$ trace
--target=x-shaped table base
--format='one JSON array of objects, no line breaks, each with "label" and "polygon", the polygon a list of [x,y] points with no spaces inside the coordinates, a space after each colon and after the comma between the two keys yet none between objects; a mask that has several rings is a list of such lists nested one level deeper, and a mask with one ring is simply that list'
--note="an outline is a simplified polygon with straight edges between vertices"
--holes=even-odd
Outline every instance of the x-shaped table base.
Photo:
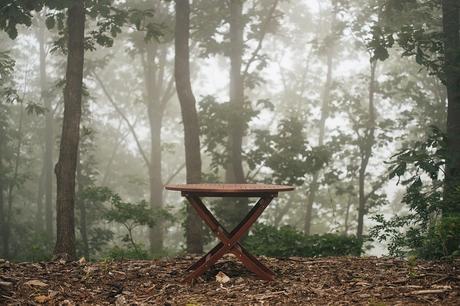
[{"label": "x-shaped table base", "polygon": [[191,192],[181,192],[187,199],[197,212],[202,219],[210,228],[220,241],[212,250],[187,269],[188,271],[193,270],[190,274],[184,278],[184,282],[189,282],[201,275],[221,258],[225,253],[233,253],[245,266],[249,270],[253,272],[262,279],[267,280],[273,280],[275,275],[272,271],[265,266],[246,250],[239,242],[249,229],[277,194],[263,194],[256,204],[242,221],[238,225],[235,229],[230,232],[226,231],[202,202],[199,194]]}]

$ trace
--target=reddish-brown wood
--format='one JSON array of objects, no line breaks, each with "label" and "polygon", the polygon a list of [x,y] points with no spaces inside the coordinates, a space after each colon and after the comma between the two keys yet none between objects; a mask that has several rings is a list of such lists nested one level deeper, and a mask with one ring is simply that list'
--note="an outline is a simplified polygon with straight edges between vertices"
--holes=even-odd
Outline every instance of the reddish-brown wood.
[{"label": "reddish-brown wood", "polygon": [[[164,187],[169,190],[181,191],[182,196],[186,197],[190,204],[195,209],[202,220],[206,223],[221,242],[199,260],[186,270],[193,270],[189,275],[184,278],[184,281],[191,281],[201,275],[221,258],[225,253],[232,253],[251,271],[263,280],[273,280],[275,275],[272,271],[265,266],[246,250],[242,246],[239,241],[247,232],[251,226],[262,213],[279,191],[289,191],[295,188],[291,186],[256,184],[182,184],[180,185],[168,185]],[[256,204],[238,226],[229,233],[223,227],[206,207],[200,198],[202,196],[225,197],[236,197],[234,196],[249,197],[258,196],[260,198]]]},{"label": "reddish-brown wood", "polygon": [[182,191],[187,192],[206,192],[213,193],[211,192],[224,193],[242,193],[240,194],[249,193],[275,193],[283,191],[290,191],[295,190],[293,186],[278,185],[264,184],[171,184],[165,186],[165,189],[170,190]]}]

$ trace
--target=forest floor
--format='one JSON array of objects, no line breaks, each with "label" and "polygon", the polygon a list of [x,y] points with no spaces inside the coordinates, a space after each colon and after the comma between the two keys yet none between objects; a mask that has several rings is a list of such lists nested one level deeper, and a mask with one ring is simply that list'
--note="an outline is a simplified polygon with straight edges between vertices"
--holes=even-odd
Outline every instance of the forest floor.
[{"label": "forest floor", "polygon": [[[360,257],[312,258],[291,258],[281,259],[261,257],[261,261],[272,269],[278,275],[274,281],[268,282],[257,279],[231,256],[227,255],[193,284],[180,283],[186,273],[185,269],[198,258],[190,256],[150,261],[108,261],[93,263],[82,260],[75,262],[58,261],[35,263],[11,263],[0,259],[0,305],[9,304],[49,304],[72,305],[78,304],[185,305],[322,305],[328,304],[405,305],[431,304],[444,305],[460,305],[460,260],[447,262],[418,260],[414,262],[391,258]],[[217,273],[225,273],[228,277],[216,278]]]}]

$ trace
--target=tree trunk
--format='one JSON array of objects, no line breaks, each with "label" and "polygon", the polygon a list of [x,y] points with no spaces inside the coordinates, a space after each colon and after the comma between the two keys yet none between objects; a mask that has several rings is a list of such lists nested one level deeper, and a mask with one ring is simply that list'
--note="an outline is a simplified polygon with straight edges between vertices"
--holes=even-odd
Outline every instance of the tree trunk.
[{"label": "tree trunk", "polygon": [[[44,191],[45,197],[44,211],[45,211],[45,229],[48,240],[53,238],[53,222],[52,218],[53,214],[52,195],[52,187],[53,165],[52,161],[53,157],[53,113],[50,99],[47,92],[48,88],[46,72],[45,31],[46,31],[44,24],[42,24],[39,30],[40,69],[40,80],[41,98],[44,102],[44,105],[46,109],[44,134],[45,138],[45,148],[43,162],[43,178],[42,187]],[[39,219],[42,220],[41,212],[40,214]]]},{"label": "tree trunk", "polygon": [[82,197],[83,189],[84,191],[85,185],[82,170],[83,165],[81,163],[81,151],[82,150],[78,149],[77,162],[77,171],[76,175],[77,185],[77,194],[76,199],[77,207],[79,211],[80,215],[79,222],[79,229],[81,237],[83,248],[83,256],[89,261],[89,245],[87,231],[87,222],[86,205],[85,201]]},{"label": "tree trunk", "polygon": [[[187,183],[199,183],[201,180],[201,161],[200,150],[199,125],[196,107],[196,101],[192,91],[190,79],[189,54],[190,5],[188,0],[176,0],[175,49],[175,69],[174,73],[175,77],[177,94],[180,102],[182,117],[184,128],[184,136],[186,167],[186,179]],[[192,253],[202,253],[203,249],[202,226],[202,222],[189,204],[187,207],[186,238],[187,252]]]},{"label": "tree trunk", "polygon": [[[13,215],[14,188],[17,184],[21,155],[21,151],[23,136],[24,110],[22,102],[19,104],[20,110],[18,128],[17,133],[18,137],[17,141],[17,145],[15,149],[15,157],[13,175],[8,185],[7,204],[7,209],[5,219],[5,226],[4,239],[5,247],[4,251],[5,255],[5,259],[10,257],[10,245],[11,227]],[[27,82],[27,80],[24,81]]]},{"label": "tree trunk", "polygon": [[[154,103],[150,102],[148,105],[148,114],[150,126],[151,138],[150,167],[149,171],[150,195],[151,209],[163,209],[163,193],[162,174],[161,163],[162,159],[161,144],[161,135],[162,119],[163,115],[161,111],[158,107],[158,103]],[[154,227],[150,229],[149,237],[150,239],[150,250],[152,254],[161,253],[163,246],[163,231],[164,233],[163,222],[159,222]]]},{"label": "tree trunk", "polygon": [[445,203],[443,208],[443,212],[446,216],[452,213],[460,213],[460,205],[459,201],[452,201],[450,198],[455,189],[460,186],[460,89],[460,38],[459,34],[460,28],[459,14],[460,6],[458,0],[442,0],[443,23],[445,58],[445,84],[447,88],[448,107],[447,114],[447,153],[445,185]]},{"label": "tree trunk", "polygon": [[5,207],[4,196],[5,186],[3,173],[4,173],[3,161],[4,155],[3,157],[4,151],[4,144],[5,138],[3,134],[3,126],[0,126],[0,234],[1,240],[2,246],[1,251],[2,249],[1,257],[6,259],[7,241],[5,236],[6,230],[6,226]]},{"label": "tree trunk", "polygon": [[43,214],[44,216],[43,202],[44,192],[43,188],[44,170],[44,165],[41,170],[40,176],[38,179],[38,184],[37,205],[37,209],[35,219],[35,223],[36,223],[35,227],[38,232],[42,233],[44,230],[44,221]]},{"label": "tree trunk", "polygon": [[346,208],[345,218],[344,223],[344,228],[343,233],[346,237],[348,235],[349,227],[349,220],[350,210],[352,203],[352,198],[350,194],[348,197],[348,200]]},{"label": "tree trunk", "polygon": [[[242,150],[242,146],[246,123],[242,121],[242,116],[240,116],[244,111],[244,77],[242,73],[243,39],[244,26],[243,15],[243,2],[240,0],[230,0],[230,48],[229,52],[230,62],[230,79],[229,96],[232,112],[230,116],[228,135],[228,159],[226,167],[225,180],[228,183],[246,183],[246,179],[243,167]],[[224,199],[225,202],[222,214],[227,218],[226,222],[231,226],[235,226],[239,221],[245,217],[249,209],[247,198],[233,198],[231,199]]]},{"label": "tree trunk", "polygon": [[[332,46],[329,46],[327,54],[327,71],[326,80],[324,86],[322,98],[321,115],[319,125],[319,129],[318,146],[322,146],[324,144],[325,130],[325,124],[327,119],[329,115],[329,107],[330,93],[332,81],[333,63],[333,51]],[[311,229],[311,223],[313,215],[313,206],[319,186],[318,181],[319,175],[319,171],[316,171],[313,175],[312,181],[310,184],[309,192],[307,200],[307,204],[305,217],[304,230],[305,235],[310,235]]]},{"label": "tree trunk", "polygon": [[241,0],[230,0],[230,61],[231,65],[230,74],[230,89],[229,94],[233,115],[230,123],[229,136],[229,150],[230,156],[228,173],[230,173],[227,177],[230,183],[245,183],[245,178],[242,159],[242,142],[244,134],[244,122],[242,122],[240,114],[244,111],[244,88],[243,77],[241,72],[243,49],[243,36],[244,26],[242,12],[243,14],[243,4]]},{"label": "tree trunk", "polygon": [[84,0],[74,0],[69,8],[67,24],[68,30],[68,50],[66,74],[66,85],[64,91],[64,112],[59,155],[58,161],[55,168],[57,182],[56,215],[57,226],[56,231],[56,242],[54,253],[57,256],[64,256],[70,258],[75,258],[75,224],[74,215],[75,193],[75,179],[79,138],[81,111],[82,85],[84,57],[84,37],[85,17]]},{"label": "tree trunk", "polygon": [[[162,171],[161,165],[162,163],[162,154],[161,147],[162,141],[161,136],[161,132],[164,109],[162,102],[162,98],[164,79],[164,71],[166,63],[167,49],[155,42],[150,42],[146,44],[146,57],[142,54],[142,59],[144,70],[145,96],[144,97],[147,110],[150,128],[150,142],[151,146],[149,164],[149,179],[150,203],[152,209],[163,209],[163,194]],[[164,224],[160,220],[155,226],[149,229],[149,236],[150,252],[153,254],[159,254],[163,251],[164,229]],[[158,64],[154,62],[157,58]]]},{"label": "tree trunk", "polygon": [[364,221],[364,217],[367,209],[366,205],[367,199],[365,192],[365,179],[367,167],[372,153],[372,149],[375,141],[374,137],[375,125],[375,109],[374,105],[375,87],[375,74],[377,63],[377,61],[373,60],[370,63],[370,69],[371,71],[369,85],[369,115],[365,137],[362,141],[364,142],[360,148],[361,159],[359,171],[358,182],[359,191],[358,196],[358,215],[357,238],[361,239],[363,237]]}]

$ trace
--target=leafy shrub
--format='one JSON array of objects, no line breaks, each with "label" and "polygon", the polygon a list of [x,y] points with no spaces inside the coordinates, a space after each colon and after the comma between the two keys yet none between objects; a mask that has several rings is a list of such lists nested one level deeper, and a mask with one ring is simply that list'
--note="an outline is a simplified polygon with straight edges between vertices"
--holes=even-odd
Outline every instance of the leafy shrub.
[{"label": "leafy shrub", "polygon": [[121,224],[126,230],[126,234],[122,237],[122,241],[128,246],[128,250],[133,249],[136,254],[143,254],[143,251],[141,247],[134,239],[134,230],[141,226],[145,226],[152,227],[162,220],[173,220],[173,216],[163,209],[154,209],[148,208],[148,205],[146,201],[141,201],[136,203],[125,202],[116,194],[111,197],[111,203],[112,207],[107,212],[105,216],[106,220]]},{"label": "leafy shrub", "polygon": [[460,186],[448,193],[446,198],[445,190],[444,177],[447,154],[447,139],[445,134],[435,127],[431,131],[426,140],[416,142],[409,148],[403,149],[391,158],[390,178],[399,177],[398,182],[407,187],[403,199],[403,203],[407,204],[409,211],[406,215],[397,216],[387,219],[382,215],[373,216],[378,225],[372,227],[370,235],[378,240],[388,242],[390,255],[397,256],[404,256],[413,255],[427,259],[455,256],[459,256],[460,246],[460,215],[450,212],[450,207],[456,207],[460,201]]},{"label": "leafy shrub", "polygon": [[141,245],[137,245],[137,248],[124,248],[117,246],[115,246],[108,250],[108,252],[106,256],[108,259],[119,260],[130,260],[128,259],[135,260],[144,260],[149,259],[151,258],[148,253]]},{"label": "leafy shrub", "polygon": [[334,234],[329,234],[305,236],[294,228],[289,226],[284,226],[278,229],[272,226],[261,224],[256,224],[250,234],[244,242],[244,244],[253,254],[277,257],[287,257],[292,256],[311,257],[334,256],[344,256],[349,255],[358,256],[362,254],[363,250],[363,241],[351,236],[346,236]]}]

